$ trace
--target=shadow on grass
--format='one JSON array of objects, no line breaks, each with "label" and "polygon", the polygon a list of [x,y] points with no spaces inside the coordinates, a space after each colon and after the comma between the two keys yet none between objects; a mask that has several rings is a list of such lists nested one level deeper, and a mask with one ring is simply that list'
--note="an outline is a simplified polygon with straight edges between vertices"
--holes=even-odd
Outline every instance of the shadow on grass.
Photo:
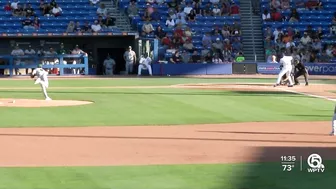
[{"label": "shadow on grass", "polygon": [[[188,92],[133,92],[121,91],[123,92],[117,91],[48,91],[49,94],[101,94],[122,95],[178,95],[183,96],[196,95],[194,96],[203,95],[207,95],[211,96],[215,95],[222,96],[273,96],[278,95],[284,97],[294,97],[315,98],[313,97],[304,96],[302,95],[288,92],[284,92],[280,91],[279,92],[265,91],[224,91],[226,90],[215,92],[211,91],[199,92],[194,92],[191,90],[186,91]],[[36,93],[40,94],[42,92],[40,91],[31,91],[9,90],[2,90],[4,91],[0,91],[0,93],[21,93],[19,94],[25,93],[36,94]]]}]

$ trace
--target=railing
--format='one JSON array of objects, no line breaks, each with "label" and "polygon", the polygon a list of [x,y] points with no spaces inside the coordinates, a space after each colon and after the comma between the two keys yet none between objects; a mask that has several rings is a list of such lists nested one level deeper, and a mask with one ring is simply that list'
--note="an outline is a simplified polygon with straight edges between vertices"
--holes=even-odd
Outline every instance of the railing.
[{"label": "railing", "polygon": [[35,68],[40,64],[44,65],[42,67],[46,69],[52,69],[56,68],[59,69],[59,75],[66,75],[66,74],[63,69],[76,69],[74,70],[84,69],[84,70],[83,74],[88,75],[89,71],[88,66],[88,57],[83,55],[68,55],[46,56],[19,56],[3,55],[5,56],[0,56],[0,60],[4,60],[2,61],[5,62],[5,65],[0,65],[0,69],[8,69],[9,71],[9,76],[13,76],[13,72],[18,69],[22,69]]}]

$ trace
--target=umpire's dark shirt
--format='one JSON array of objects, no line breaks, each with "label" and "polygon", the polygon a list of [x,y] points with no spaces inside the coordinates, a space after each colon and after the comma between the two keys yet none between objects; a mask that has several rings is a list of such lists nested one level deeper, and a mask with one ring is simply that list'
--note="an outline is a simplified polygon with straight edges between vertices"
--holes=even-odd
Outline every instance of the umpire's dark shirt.
[{"label": "umpire's dark shirt", "polygon": [[301,62],[299,63],[294,67],[300,71],[304,70],[305,68],[304,64]]}]

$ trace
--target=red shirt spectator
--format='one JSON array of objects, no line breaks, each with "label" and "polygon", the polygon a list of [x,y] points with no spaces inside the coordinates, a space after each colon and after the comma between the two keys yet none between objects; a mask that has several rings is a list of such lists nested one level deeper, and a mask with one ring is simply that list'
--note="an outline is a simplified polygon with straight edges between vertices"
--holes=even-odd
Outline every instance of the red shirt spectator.
[{"label": "red shirt spectator", "polygon": [[238,14],[239,14],[239,6],[237,6],[234,2],[231,7],[231,12],[230,10],[231,15]]},{"label": "red shirt spectator", "polygon": [[271,16],[274,22],[275,21],[282,21],[282,17],[281,13],[277,11],[274,9],[271,15]]},{"label": "red shirt spectator", "polygon": [[164,45],[168,46],[170,49],[172,47],[172,43],[169,37],[168,36],[167,34],[166,36],[162,38],[161,43]]},{"label": "red shirt spectator", "polygon": [[174,36],[176,34],[180,37],[182,37],[184,32],[183,31],[180,27],[177,27],[174,32]]},{"label": "red shirt spectator", "polygon": [[11,7],[9,3],[6,5],[5,4],[4,10],[7,11],[11,11]]}]

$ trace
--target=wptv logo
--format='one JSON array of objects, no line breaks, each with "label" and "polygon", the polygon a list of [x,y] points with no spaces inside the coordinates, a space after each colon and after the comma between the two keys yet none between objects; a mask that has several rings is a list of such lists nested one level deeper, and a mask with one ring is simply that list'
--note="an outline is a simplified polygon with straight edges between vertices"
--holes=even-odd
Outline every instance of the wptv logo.
[{"label": "wptv logo", "polygon": [[322,157],[320,155],[316,154],[312,154],[308,157],[307,161],[308,165],[310,168],[307,168],[307,171],[311,173],[318,172],[322,172],[322,174],[325,170],[325,167],[322,161]]}]

